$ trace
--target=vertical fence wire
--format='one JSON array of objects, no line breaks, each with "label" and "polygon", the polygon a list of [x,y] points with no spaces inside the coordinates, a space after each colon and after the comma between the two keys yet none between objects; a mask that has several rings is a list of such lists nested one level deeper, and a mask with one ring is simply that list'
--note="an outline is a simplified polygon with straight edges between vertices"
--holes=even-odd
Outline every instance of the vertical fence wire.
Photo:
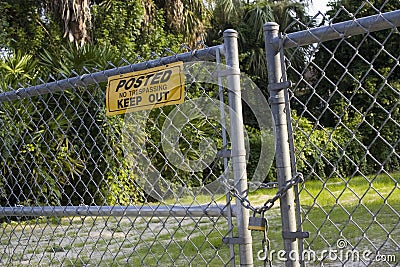
[{"label": "vertical fence wire", "polygon": [[[222,85],[222,77],[218,75],[218,85],[220,105],[221,122],[222,130],[222,137],[223,145],[222,147],[224,151],[228,151],[228,144],[226,122],[226,117],[224,105],[225,101],[224,100],[224,89]],[[228,222],[228,233],[229,238],[233,238],[233,231],[232,212],[232,208],[231,204],[232,198],[229,191],[226,195],[226,201],[228,216],[227,218]],[[224,170],[225,170],[223,174],[226,180],[229,176],[229,171],[228,158],[224,156],[223,160]],[[234,267],[235,265],[235,255],[234,244],[227,244],[229,245],[231,261],[231,266]],[[216,54],[216,63],[218,63],[217,72],[222,72],[221,66],[220,51],[218,50]]]}]

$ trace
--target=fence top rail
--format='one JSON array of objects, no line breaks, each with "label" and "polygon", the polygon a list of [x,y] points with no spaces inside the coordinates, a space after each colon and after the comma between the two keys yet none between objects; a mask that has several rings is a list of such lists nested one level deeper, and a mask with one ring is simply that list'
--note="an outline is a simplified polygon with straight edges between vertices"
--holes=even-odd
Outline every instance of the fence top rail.
[{"label": "fence top rail", "polygon": [[283,36],[283,40],[277,37],[271,40],[274,46],[278,48],[281,44],[285,48],[290,48],[337,39],[345,37],[383,30],[400,26],[400,10],[396,10],[390,12],[359,18],[316,28],[309,29],[287,34]]},{"label": "fence top rail", "polygon": [[115,68],[97,72],[85,74],[79,76],[73,77],[33,86],[18,88],[20,89],[0,93],[0,103],[40,95],[47,94],[52,92],[63,91],[70,88],[80,86],[85,86],[96,83],[105,82],[111,76],[147,69],[153,67],[164,65],[179,61],[187,62],[198,61],[204,61],[215,60],[217,52],[218,50],[221,55],[224,55],[224,46],[222,45],[215,46],[206,48],[160,58]]}]

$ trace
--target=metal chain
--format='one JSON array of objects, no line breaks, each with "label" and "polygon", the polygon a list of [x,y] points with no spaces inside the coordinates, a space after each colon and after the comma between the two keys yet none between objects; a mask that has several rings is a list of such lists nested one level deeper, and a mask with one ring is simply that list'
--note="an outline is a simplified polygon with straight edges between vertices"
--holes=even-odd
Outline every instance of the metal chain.
[{"label": "metal chain", "polygon": [[256,207],[252,206],[250,201],[247,197],[248,195],[241,197],[239,193],[236,188],[232,187],[230,192],[232,196],[238,199],[243,207],[252,211],[255,213],[263,214],[266,210],[267,211],[273,207],[276,201],[286,194],[287,191],[294,186],[304,181],[303,174],[301,173],[297,173],[297,174],[293,179],[289,180],[283,188],[279,189],[275,196],[270,199],[269,199],[260,207]]},{"label": "metal chain", "polygon": [[[262,214],[260,215],[267,220],[267,219],[264,215],[264,213],[273,207],[276,201],[282,197],[291,188],[299,183],[304,181],[303,175],[301,173],[297,173],[296,176],[286,183],[285,187],[279,189],[275,196],[265,202],[262,207],[256,207],[252,206],[250,201],[247,197],[248,195],[241,197],[237,189],[233,187],[231,190],[231,195],[237,198],[240,202],[243,207],[252,211],[253,211],[254,215],[256,213]],[[264,260],[264,266],[267,267],[267,266],[272,267],[272,259],[269,258],[270,248],[270,241],[268,237],[268,223],[266,220],[266,225],[265,229],[263,233],[262,245],[262,249],[259,251],[258,256],[262,253]],[[269,184],[263,188],[274,188]]]},{"label": "metal chain", "polygon": [[263,260],[264,263],[264,267],[268,267],[266,266],[272,267],[272,258],[269,257],[272,255],[269,255],[270,251],[270,241],[268,237],[268,231],[269,227],[267,219],[262,212],[261,217],[264,218],[266,220],[265,224],[265,228],[263,232],[263,237],[261,246],[261,250],[259,250],[257,254],[258,258],[258,259]]},{"label": "metal chain", "polygon": [[272,259],[269,258],[270,248],[270,241],[268,237],[268,227],[266,227],[264,233],[262,243],[262,249],[263,253],[265,253],[264,266],[266,267],[268,263],[269,267],[272,267]]}]

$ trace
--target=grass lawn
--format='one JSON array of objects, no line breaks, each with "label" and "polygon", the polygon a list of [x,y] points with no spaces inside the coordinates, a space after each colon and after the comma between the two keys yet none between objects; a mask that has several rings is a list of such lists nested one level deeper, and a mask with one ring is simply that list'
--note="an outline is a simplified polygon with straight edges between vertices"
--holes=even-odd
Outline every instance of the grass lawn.
[{"label": "grass lawn", "polygon": [[[353,249],[361,253],[367,250],[387,255],[395,255],[397,263],[400,258],[400,189],[399,185],[400,173],[395,174],[361,177],[355,177],[347,180],[337,179],[331,179],[325,183],[318,181],[306,182],[301,193],[301,202],[303,210],[303,225],[305,230],[310,232],[310,238],[306,240],[308,247],[313,250],[336,249],[338,240],[344,240],[346,245],[342,250],[347,251]],[[394,262],[389,265],[385,265],[381,262],[376,262],[371,266],[394,266]],[[350,262],[345,266],[352,266]]]},{"label": "grass lawn", "polygon": [[[205,218],[188,218],[92,217],[41,218],[24,222],[4,223],[0,225],[0,266],[128,266],[187,266],[191,264],[195,266],[222,266],[230,263],[229,246],[222,243],[222,238],[227,235],[227,222],[225,218]],[[332,179],[324,183],[319,181],[308,181],[303,184],[301,192],[301,201],[303,213],[303,228],[310,233],[310,238],[306,239],[306,248],[318,252],[323,250],[336,249],[338,240],[342,239],[346,241],[346,251],[352,248],[359,251],[369,250],[396,256],[396,262],[391,262],[393,267],[400,258],[400,190],[398,182],[400,174],[373,177],[355,177],[347,181]],[[281,219],[278,204],[266,213],[269,225],[268,235],[271,242],[271,249],[277,251],[283,249],[281,234]],[[261,205],[276,193],[276,189],[262,189],[252,193],[250,199],[253,205]],[[255,266],[263,266],[262,262],[257,259],[257,253],[261,248],[262,232],[253,232],[253,249]],[[340,260],[332,261],[324,259],[325,266],[341,266]],[[361,263],[348,261],[345,266],[365,266]],[[283,266],[282,262],[274,256],[274,266]],[[308,266],[320,266],[319,261],[311,261]],[[379,262],[370,266],[392,266]]]}]

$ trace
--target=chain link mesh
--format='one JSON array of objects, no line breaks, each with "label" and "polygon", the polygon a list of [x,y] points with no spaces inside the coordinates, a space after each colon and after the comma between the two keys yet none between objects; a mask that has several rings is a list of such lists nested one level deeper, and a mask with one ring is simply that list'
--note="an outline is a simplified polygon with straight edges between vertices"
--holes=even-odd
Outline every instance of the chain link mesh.
[{"label": "chain link mesh", "polygon": [[[361,5],[340,0],[328,14],[317,14],[309,25],[296,21],[285,29],[282,41],[289,48],[285,50],[287,76],[295,84],[289,91],[295,149],[296,165],[297,171],[303,173],[306,181],[300,188],[300,198],[302,206],[302,230],[310,232],[310,238],[305,240],[305,250],[316,254],[306,254],[305,259],[311,266],[325,264],[332,266],[397,266],[400,259],[400,241],[399,237],[400,211],[399,200],[400,190],[399,185],[400,157],[399,153],[400,131],[400,77],[399,50],[400,36],[398,30],[399,15],[393,15],[397,22],[388,19],[382,14],[400,8],[398,1],[363,1]],[[338,23],[349,20],[353,22],[350,30],[356,29],[360,32],[356,34],[347,34],[339,29]],[[332,30],[329,38],[328,28],[325,35],[321,32],[310,31],[316,21]],[[377,14],[379,17],[364,23],[357,20]],[[302,36],[289,34],[303,28]],[[334,252],[334,256],[320,253],[324,250]],[[372,31],[384,24],[387,30]],[[305,41],[313,45],[304,45]]]},{"label": "chain link mesh", "polygon": [[[192,188],[223,177],[227,189],[233,186],[225,172],[227,163],[224,153],[229,152],[229,144],[225,142],[223,127],[204,113],[201,103],[193,100],[199,98],[212,102],[218,98],[218,85],[203,84],[197,75],[214,76],[214,69],[195,66],[188,68],[186,102],[199,117],[192,120],[189,114],[180,110],[173,116],[173,106],[122,116],[106,117],[104,103],[107,77],[129,71],[141,70],[177,61],[215,60],[218,47],[180,54],[153,55],[154,60],[144,61],[141,57],[134,64],[124,61],[120,67],[112,66],[101,72],[93,72],[85,69],[83,74],[32,87],[23,84],[19,90],[12,89],[0,95],[0,166],[1,264],[7,266],[24,265],[65,266],[86,265],[135,265],[154,266],[159,264],[223,266],[234,263],[234,249],[221,243],[224,237],[233,237],[229,194],[224,200],[225,190],[207,197],[193,191],[187,196],[179,188]],[[299,187],[302,206],[302,229],[311,233],[305,247],[310,265],[375,266],[397,266],[400,256],[399,223],[400,156],[398,150],[400,132],[399,33],[396,24],[382,14],[399,8],[397,2],[388,1],[365,1],[355,8],[345,1],[327,14],[318,13],[308,25],[296,20],[286,28],[279,44],[285,47],[287,77],[295,84],[289,91],[295,148],[292,155],[296,158],[296,174],[302,173],[306,182]],[[176,128],[172,121],[177,118],[187,122],[178,141],[183,156],[199,166],[183,163],[180,169],[168,160],[162,144],[173,144],[164,134],[163,127]],[[260,213],[268,210],[285,190],[297,185],[299,175],[261,208],[254,208],[246,197],[240,201],[248,208]],[[219,156],[211,162],[197,161],[209,147]],[[331,36],[324,36],[310,29],[317,23],[332,29]],[[348,20],[354,21],[350,28],[357,29],[357,33],[342,32],[337,23]],[[305,45],[297,35],[290,35],[301,29],[311,45]],[[357,19],[378,14],[379,19],[365,23]],[[334,261],[328,253],[318,253],[325,250],[336,252]],[[150,189],[155,184],[159,187],[155,195]],[[157,201],[158,196],[164,199],[163,204]],[[137,154],[141,160],[131,160]],[[384,30],[373,30],[383,25]],[[207,165],[200,171],[196,167]],[[151,176],[156,180],[142,179]]]},{"label": "chain link mesh", "polygon": [[[105,92],[107,77],[130,70],[144,69],[174,61],[214,60],[219,46],[182,54],[164,55],[151,61],[128,63],[99,72],[88,71],[76,77],[70,77],[34,87],[27,86],[1,94],[0,117],[0,167],[1,241],[0,264],[4,266],[106,266],[207,265],[220,266],[229,265],[235,258],[221,239],[233,234],[227,220],[231,220],[230,198],[227,203],[222,194],[209,196],[193,195],[182,197],[175,189],[180,186],[189,188],[213,181],[224,174],[223,159],[216,157],[213,162],[202,162],[201,148],[210,144],[201,141],[212,140],[216,150],[228,149],[228,144],[222,144],[222,126],[203,113],[204,109],[195,99],[200,98],[210,102],[218,98],[218,86],[200,82],[197,74],[214,75],[214,70],[193,65],[186,72],[186,86],[185,103],[190,103],[193,111],[200,117],[193,119],[186,112],[181,112],[185,123],[178,141],[184,157],[196,161],[208,168],[178,168],[169,161],[162,145],[165,138],[162,126],[175,127],[169,116],[176,106],[171,106],[111,117],[105,117]],[[171,197],[163,196],[164,202],[158,202],[146,188],[147,179],[155,170],[159,170],[158,174],[170,182],[164,192],[174,192]],[[133,157],[133,153],[142,153],[141,158]]]}]

